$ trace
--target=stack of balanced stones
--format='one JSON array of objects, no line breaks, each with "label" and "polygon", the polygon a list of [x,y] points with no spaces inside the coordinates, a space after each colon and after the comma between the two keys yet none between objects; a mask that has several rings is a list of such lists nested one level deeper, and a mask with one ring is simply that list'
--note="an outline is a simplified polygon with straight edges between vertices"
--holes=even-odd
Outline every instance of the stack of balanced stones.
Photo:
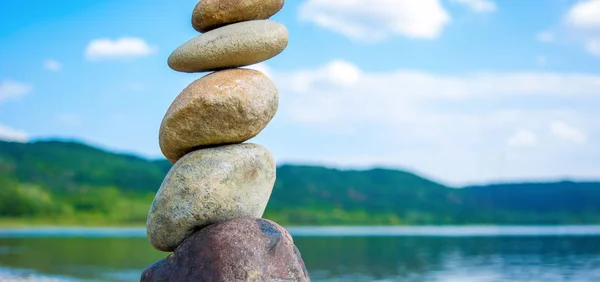
[{"label": "stack of balanced stones", "polygon": [[192,13],[192,26],[201,34],[176,49],[168,59],[168,66],[176,71],[191,73],[212,72],[195,81],[180,93],[167,111],[160,128],[159,141],[162,152],[173,165],[156,195],[149,212],[147,222],[147,235],[151,244],[158,250],[172,253],[166,258],[148,267],[142,275],[141,281],[310,281],[300,254],[288,232],[276,223],[262,218],[275,183],[276,167],[274,159],[267,149],[257,144],[243,143],[259,134],[273,118],[278,108],[278,91],[276,86],[264,73],[244,67],[267,60],[281,53],[288,45],[288,32],[284,25],[268,19],[282,9],[285,0],[200,0]]}]

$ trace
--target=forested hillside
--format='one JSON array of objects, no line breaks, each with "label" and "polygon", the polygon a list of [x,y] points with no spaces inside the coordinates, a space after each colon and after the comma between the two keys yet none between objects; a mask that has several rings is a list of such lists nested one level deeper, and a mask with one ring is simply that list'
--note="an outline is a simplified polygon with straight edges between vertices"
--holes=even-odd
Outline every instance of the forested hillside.
[{"label": "forested hillside", "polygon": [[[375,169],[362,171],[333,169],[311,166],[284,165],[278,167],[276,184],[265,216],[285,224],[532,224],[573,224],[600,223],[600,183],[577,183],[573,182],[506,184],[459,188],[451,188],[404,171],[384,169]],[[134,156],[116,154],[74,142],[45,141],[25,144],[0,141],[0,219],[7,224],[78,224],[95,225],[118,224],[144,224],[147,212],[155,192],[171,165],[165,160],[148,160]]]}]

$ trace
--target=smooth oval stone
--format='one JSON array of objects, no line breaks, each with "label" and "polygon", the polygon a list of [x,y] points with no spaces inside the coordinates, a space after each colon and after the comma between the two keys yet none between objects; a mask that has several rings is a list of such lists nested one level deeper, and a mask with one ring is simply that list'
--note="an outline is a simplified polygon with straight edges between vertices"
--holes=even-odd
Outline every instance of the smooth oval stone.
[{"label": "smooth oval stone", "polygon": [[276,85],[265,75],[259,71],[248,69],[231,69],[213,73],[198,79],[182,91],[169,108],[162,122],[159,133],[159,144],[164,155],[173,163],[191,150],[219,145],[241,143],[258,135],[274,117],[278,107],[278,91]]},{"label": "smooth oval stone", "polygon": [[240,218],[218,223],[205,228],[192,234],[168,257],[148,267],[142,274],[140,281],[224,281],[310,281],[309,275],[299,251],[294,244],[292,236],[285,229],[274,222],[262,219]]},{"label": "smooth oval stone", "polygon": [[198,150],[190,153],[181,158],[171,169],[165,178],[151,205],[147,220],[147,235],[150,242],[156,249],[167,252],[172,251],[189,235],[195,230],[200,229],[211,224],[231,219],[245,217],[262,217],[274,185],[276,168],[274,159],[266,148],[255,144],[245,143]]},{"label": "smooth oval stone", "polygon": [[182,72],[204,72],[252,65],[269,59],[279,54],[288,46],[288,31],[284,25],[270,20],[255,20],[231,24],[212,30],[188,41],[175,50],[168,59],[168,66],[174,70]]},{"label": "smooth oval stone", "polygon": [[219,27],[234,23],[253,20],[261,20],[268,19],[281,10],[284,4],[284,0],[200,0],[193,11],[192,18],[192,25],[194,29],[200,32],[206,32]]}]

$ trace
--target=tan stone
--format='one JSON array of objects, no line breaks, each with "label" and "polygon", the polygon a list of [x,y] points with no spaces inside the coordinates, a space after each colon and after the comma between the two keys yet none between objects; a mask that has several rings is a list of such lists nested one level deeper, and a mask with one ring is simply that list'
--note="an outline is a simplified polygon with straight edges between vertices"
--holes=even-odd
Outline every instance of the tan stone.
[{"label": "tan stone", "polygon": [[189,235],[196,230],[212,224],[231,219],[247,217],[260,218],[263,214],[275,183],[276,164],[272,156],[266,148],[255,144],[245,143],[198,150],[188,154],[179,160],[168,173],[154,199],[149,212],[147,222],[147,235],[150,242],[156,249],[168,252],[172,251]]},{"label": "tan stone", "polygon": [[197,72],[205,72],[252,65],[269,59],[280,54],[288,45],[288,31],[284,25],[270,20],[256,20],[232,24],[221,27],[200,35],[190,40],[179,47],[168,57],[168,66],[176,71],[192,73]]},{"label": "tan stone", "polygon": [[192,25],[198,32],[206,32],[219,27],[234,23],[253,20],[261,20],[268,19],[281,10],[284,4],[284,0],[200,0],[193,11],[192,18]]},{"label": "tan stone", "polygon": [[168,160],[174,163],[185,154],[196,149],[228,144],[241,143],[258,135],[267,125],[275,115],[278,107],[278,91],[276,85],[265,75],[257,70],[247,69],[230,69],[209,74],[195,81],[182,91],[172,104],[163,119],[159,133],[159,142],[161,150]]}]

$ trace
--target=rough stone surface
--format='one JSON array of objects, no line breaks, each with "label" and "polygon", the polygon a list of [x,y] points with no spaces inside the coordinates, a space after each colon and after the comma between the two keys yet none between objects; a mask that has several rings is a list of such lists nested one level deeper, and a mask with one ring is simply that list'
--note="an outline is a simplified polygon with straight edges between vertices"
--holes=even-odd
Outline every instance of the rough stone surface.
[{"label": "rough stone surface", "polygon": [[253,20],[261,20],[268,19],[281,10],[284,4],[284,0],[200,0],[193,11],[192,18],[192,25],[198,32],[206,32],[219,27],[234,23]]},{"label": "rough stone surface", "polygon": [[301,256],[290,235],[284,228],[269,220],[248,218],[240,218],[213,225],[196,232],[184,241],[171,255],[147,268],[142,274],[141,281],[286,281],[310,281],[310,279]]},{"label": "rough stone surface", "polygon": [[172,251],[189,235],[196,230],[211,224],[235,218],[246,217],[262,217],[274,185],[276,168],[274,159],[267,149],[257,144],[243,143],[199,150],[187,154],[176,163],[168,173],[154,199],[149,212],[147,222],[147,235],[151,244],[157,249],[163,251]]},{"label": "rough stone surface", "polygon": [[246,66],[267,60],[279,54],[288,46],[288,30],[284,25],[270,20],[254,20],[227,25],[210,31],[188,41],[175,50],[168,58],[168,66],[174,70],[182,72],[204,72]]},{"label": "rough stone surface", "polygon": [[266,76],[259,71],[248,69],[231,69],[216,72],[200,78],[184,89],[171,105],[162,121],[159,134],[159,144],[164,155],[173,163],[187,153],[200,148],[211,147],[217,145],[241,143],[258,135],[273,118],[278,108],[278,91],[276,85]]}]

